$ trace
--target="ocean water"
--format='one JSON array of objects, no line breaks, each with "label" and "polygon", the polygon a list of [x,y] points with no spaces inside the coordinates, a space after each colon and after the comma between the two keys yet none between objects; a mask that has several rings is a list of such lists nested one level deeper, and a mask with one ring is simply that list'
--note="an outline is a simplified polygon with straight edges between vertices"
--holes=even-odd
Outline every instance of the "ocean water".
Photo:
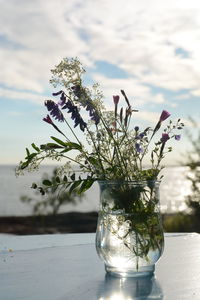
[{"label": "ocean water", "polygon": [[[54,168],[53,166],[43,166],[40,171],[29,173],[23,176],[15,177],[15,166],[0,165],[0,216],[23,216],[32,214],[32,206],[21,201],[20,196],[27,195],[31,197],[36,198],[34,191],[30,188],[33,182],[40,182],[41,177],[45,172],[51,175]],[[161,172],[164,176],[160,188],[160,194],[161,212],[170,212],[183,211],[187,209],[185,202],[185,198],[191,191],[191,183],[185,178],[190,170],[186,167],[179,166],[177,167],[167,167]],[[75,206],[70,204],[64,205],[61,210],[61,212],[77,211],[85,212],[90,211],[98,211],[99,199],[99,190],[98,185],[96,182],[86,194],[82,201]]]}]

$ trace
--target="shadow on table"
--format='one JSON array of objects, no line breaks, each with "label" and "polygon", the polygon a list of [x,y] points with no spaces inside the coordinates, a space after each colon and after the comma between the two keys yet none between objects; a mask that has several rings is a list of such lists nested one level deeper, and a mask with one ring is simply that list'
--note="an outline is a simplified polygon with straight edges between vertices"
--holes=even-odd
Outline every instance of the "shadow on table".
[{"label": "shadow on table", "polygon": [[128,300],[148,300],[152,299],[157,300],[163,300],[163,294],[162,289],[160,285],[154,276],[149,276],[138,278],[119,278],[111,276],[106,273],[105,279],[99,287],[97,295],[97,300],[109,300],[113,299]]}]

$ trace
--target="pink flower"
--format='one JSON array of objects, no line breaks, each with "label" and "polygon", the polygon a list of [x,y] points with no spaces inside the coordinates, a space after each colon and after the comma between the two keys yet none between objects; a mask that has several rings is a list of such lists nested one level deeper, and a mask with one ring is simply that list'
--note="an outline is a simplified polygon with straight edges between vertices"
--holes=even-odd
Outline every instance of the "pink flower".
[{"label": "pink flower", "polygon": [[162,136],[161,141],[162,143],[166,143],[168,139],[169,140],[170,139],[169,135],[167,133],[163,133]]},{"label": "pink flower", "polygon": [[159,122],[161,122],[165,120],[171,115],[168,111],[164,110],[163,110],[160,116]]},{"label": "pink flower", "polygon": [[50,124],[53,124],[53,122],[49,115],[47,115],[46,118],[43,118],[43,122],[44,121]]},{"label": "pink flower", "polygon": [[115,120],[117,117],[117,108],[119,100],[119,95],[113,95],[113,99],[115,106]]},{"label": "pink flower", "polygon": [[155,134],[160,128],[163,121],[165,120],[171,115],[168,111],[164,110],[163,110],[161,114],[158,122],[153,131],[153,135],[152,133],[151,140],[152,138]]},{"label": "pink flower", "polygon": [[50,116],[48,114],[44,119],[43,117],[43,121],[47,122],[47,123],[52,125],[56,130],[64,136],[66,137],[64,133],[54,124]]},{"label": "pink flower", "polygon": [[117,105],[119,101],[119,95],[114,95],[113,98],[114,104]]}]

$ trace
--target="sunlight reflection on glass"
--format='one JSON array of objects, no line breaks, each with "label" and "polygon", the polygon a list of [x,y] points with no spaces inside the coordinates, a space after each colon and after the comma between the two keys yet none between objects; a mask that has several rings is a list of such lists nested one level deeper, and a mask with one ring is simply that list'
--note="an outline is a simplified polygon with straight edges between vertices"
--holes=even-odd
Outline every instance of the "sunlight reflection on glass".
[{"label": "sunlight reflection on glass", "polygon": [[119,278],[111,276],[106,273],[105,280],[101,284],[98,291],[97,298],[99,300],[144,300],[144,299],[148,300],[152,299],[157,300],[163,300],[163,295],[161,287],[157,281],[154,276],[149,276],[137,278]]}]

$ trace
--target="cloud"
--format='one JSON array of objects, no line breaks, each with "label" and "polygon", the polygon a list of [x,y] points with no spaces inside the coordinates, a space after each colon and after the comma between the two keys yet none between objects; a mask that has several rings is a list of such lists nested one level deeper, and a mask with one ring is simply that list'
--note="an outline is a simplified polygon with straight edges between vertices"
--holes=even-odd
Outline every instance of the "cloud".
[{"label": "cloud", "polygon": [[[159,93],[155,94],[153,93],[151,88],[143,84],[136,78],[132,77],[123,79],[123,78],[118,79],[118,78],[113,79],[111,78],[107,78],[94,72],[93,76],[94,80],[99,83],[103,90],[103,94],[104,94],[106,100],[107,106],[111,103],[113,95],[117,94],[121,95],[120,89],[121,91],[121,89],[125,91],[132,105],[136,108],[137,106],[141,107],[142,106],[146,103],[162,104],[167,102],[163,94]],[[123,96],[120,96],[122,102]]]},{"label": "cloud", "polygon": [[157,120],[158,122],[160,115],[160,113],[157,113],[145,111],[139,111],[141,112],[137,115],[136,116],[137,119],[144,121],[148,121],[150,123],[155,124]]},{"label": "cloud", "polygon": [[22,112],[18,111],[10,111],[6,114],[9,116],[14,117],[20,117],[24,115]]},{"label": "cloud", "polygon": [[[117,66],[129,74],[130,78],[123,80],[114,80],[93,72],[90,76],[95,80],[99,78],[105,90],[106,97],[112,95],[114,90],[124,88],[130,96],[134,98],[136,103],[167,103],[163,93],[153,93],[149,86],[162,88],[171,91],[179,91],[183,89],[191,90],[193,95],[199,95],[200,61],[200,46],[199,42],[200,32],[200,6],[198,1],[173,1],[164,2],[153,0],[149,6],[146,1],[137,1],[127,0],[126,2],[118,0],[106,1],[85,1],[75,0],[71,1],[59,0],[35,0],[34,2],[21,0],[16,4],[15,0],[6,1],[1,5],[0,18],[1,36],[0,53],[1,57],[0,80],[1,85],[5,87],[6,96],[14,98],[14,92],[8,92],[9,88],[18,90],[17,99],[20,99],[21,90],[25,90],[36,102],[35,93],[43,93],[47,88],[50,75],[50,69],[64,57],[77,56],[89,68],[94,67],[97,60],[106,61]],[[179,50],[183,53],[188,53],[184,57]]]},{"label": "cloud", "polygon": [[[37,104],[41,104],[42,102],[45,98],[45,96],[41,95],[34,94],[29,92],[21,92],[13,90],[6,89],[4,88],[0,88],[0,98],[5,99],[3,98],[10,99],[15,99],[24,100],[36,103]],[[48,98],[47,96],[46,98]]]},{"label": "cloud", "polygon": [[196,89],[196,90],[191,91],[191,94],[196,97],[200,97],[200,89]]}]

